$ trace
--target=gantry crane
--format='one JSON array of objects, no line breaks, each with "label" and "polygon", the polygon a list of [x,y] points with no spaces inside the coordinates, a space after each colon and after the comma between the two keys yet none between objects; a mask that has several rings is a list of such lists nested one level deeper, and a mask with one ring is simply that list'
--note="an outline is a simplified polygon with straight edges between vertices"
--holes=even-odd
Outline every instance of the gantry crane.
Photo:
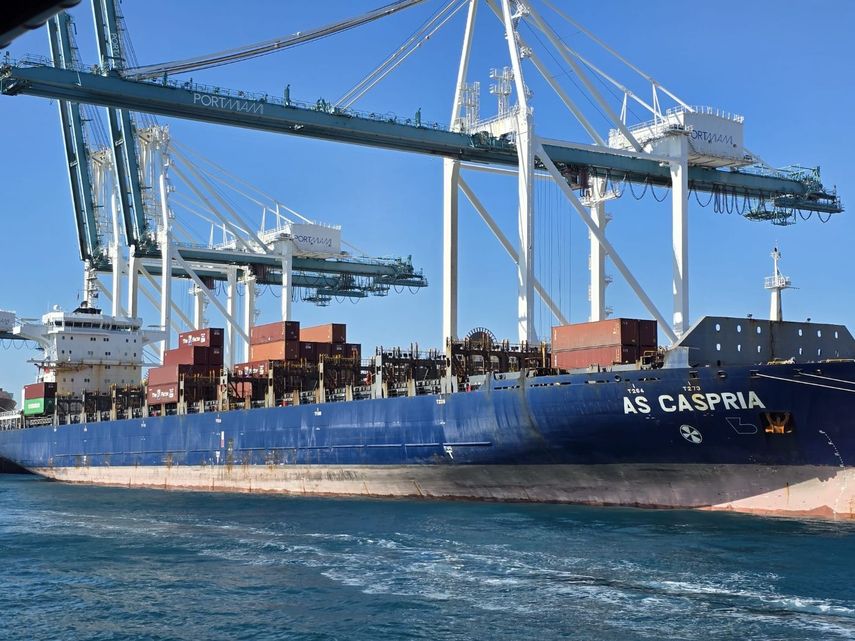
[{"label": "gantry crane", "polygon": [[[271,237],[264,240],[250,230],[255,242],[248,244],[235,234],[232,248],[183,247],[171,237],[166,203],[158,234],[149,221],[158,218],[144,200],[136,128],[128,108],[107,107],[110,138],[109,154],[90,153],[79,101],[58,100],[80,255],[85,265],[85,299],[97,297],[97,272],[113,272],[113,292],[104,292],[112,298],[114,315],[122,313],[119,285],[123,270],[128,274],[128,315],[137,316],[138,275],[161,276],[161,323],[168,328],[172,323],[172,311],[181,314],[171,298],[171,278],[189,278],[195,282],[196,304],[193,326],[202,323],[202,294],[206,294],[227,319],[229,352],[234,350],[235,332],[246,341],[254,316],[254,285],[277,285],[283,287],[283,318],[290,318],[291,288],[298,287],[313,292],[305,299],[324,305],[335,299],[384,295],[393,288],[426,286],[426,278],[412,267],[411,259],[382,259],[356,258],[346,255],[323,256],[294,250],[289,241]],[[116,77],[124,67],[119,18],[114,0],[92,0],[101,69]],[[115,215],[119,216],[130,254],[126,262],[118,245],[119,229],[114,229],[112,247],[105,247],[93,191],[92,157],[105,157],[113,184]],[[69,15],[61,13],[47,22],[53,65],[62,69],[78,68]],[[237,268],[243,271],[243,281],[249,293],[245,298],[246,311],[242,327],[236,327],[235,292]],[[210,291],[215,281],[227,281],[227,308],[220,305]],[[169,188],[162,183],[153,190],[164,196]],[[156,134],[161,147],[165,149],[163,129]],[[223,223],[237,233],[236,226],[223,216]]]},{"label": "gantry crane", "polygon": [[[518,267],[520,340],[533,340],[533,218],[532,189],[535,171],[547,172],[586,224],[599,250],[606,253],[672,341],[688,328],[688,193],[693,190],[749,203],[745,217],[779,222],[796,211],[832,214],[843,211],[837,193],[824,187],[817,171],[754,169],[751,155],[718,163],[696,158],[688,141],[699,119],[707,116],[741,126],[741,120],[692,107],[679,100],[678,109],[666,112],[659,107],[657,91],[676,97],[624,59],[620,59],[650,82],[654,98],[650,106],[571,49],[542,18],[530,0],[482,0],[503,25],[517,105],[501,117],[499,125],[461,118],[473,31],[479,0],[457,0],[456,9],[468,6],[450,128],[428,124],[419,118],[402,120],[356,112],[321,100],[310,105],[293,101],[287,88],[280,97],[174,81],[168,74],[210,63],[220,54],[195,59],[188,64],[158,65],[118,73],[103,64],[96,70],[57,67],[31,60],[5,65],[0,70],[0,92],[7,95],[27,94],[159,115],[444,157],[444,219],[443,330],[446,339],[457,337],[457,193],[461,189],[484,216],[460,176],[461,162],[510,168],[519,176],[519,251],[513,255]],[[604,234],[602,199],[591,196],[613,181],[672,188],[673,272],[674,315],[671,325],[653,303]],[[523,59],[530,61],[592,138],[593,144],[546,139],[536,135],[523,74]],[[518,27],[523,20],[544,35],[567,66],[571,68],[615,127],[607,140],[591,126],[520,35]],[[624,92],[624,110],[620,117],[607,103],[586,74],[594,70]],[[654,114],[651,125],[629,127],[625,115],[627,98],[641,103]]]}]

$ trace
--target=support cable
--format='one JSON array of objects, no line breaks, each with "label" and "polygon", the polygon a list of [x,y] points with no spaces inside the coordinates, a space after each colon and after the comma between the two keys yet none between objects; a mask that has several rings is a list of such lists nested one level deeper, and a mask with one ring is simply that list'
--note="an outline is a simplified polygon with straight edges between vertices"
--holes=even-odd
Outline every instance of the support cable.
[{"label": "support cable", "polygon": [[418,28],[394,51],[368,74],[352,87],[334,103],[333,107],[339,108],[363,87],[374,79],[378,75],[411,45],[420,38],[424,32],[432,26],[457,0],[450,0],[436,12]]},{"label": "support cable", "polygon": [[367,13],[318,28],[262,42],[183,60],[127,69],[124,75],[130,79],[142,79],[159,77],[166,73],[173,74],[216,67],[258,57],[317,40],[360,26],[418,4],[423,0],[398,0]]},{"label": "support cable", "polygon": [[[342,105],[342,99],[338,103],[344,109],[349,109],[363,96],[398,67],[413,53],[425,43],[455,15],[465,6],[468,4],[468,0],[456,0],[461,3],[450,13],[414,46],[408,52],[404,54],[370,83],[349,99]],[[452,0],[451,6],[455,0]]]}]

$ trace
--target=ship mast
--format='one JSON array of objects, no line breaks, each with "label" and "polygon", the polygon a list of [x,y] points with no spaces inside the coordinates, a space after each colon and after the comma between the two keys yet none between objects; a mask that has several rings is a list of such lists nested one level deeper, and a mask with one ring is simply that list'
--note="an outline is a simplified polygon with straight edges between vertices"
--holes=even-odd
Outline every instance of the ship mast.
[{"label": "ship mast", "polygon": [[765,289],[770,290],[771,294],[770,309],[770,321],[782,321],[782,311],[781,292],[785,289],[792,287],[790,278],[784,276],[780,273],[778,265],[782,254],[776,246],[771,253],[773,261],[773,276],[765,278]]}]

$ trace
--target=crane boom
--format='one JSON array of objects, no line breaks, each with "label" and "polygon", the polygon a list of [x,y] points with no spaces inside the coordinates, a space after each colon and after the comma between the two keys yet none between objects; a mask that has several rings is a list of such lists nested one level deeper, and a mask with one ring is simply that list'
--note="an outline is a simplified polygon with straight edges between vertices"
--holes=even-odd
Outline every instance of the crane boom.
[{"label": "crane boom", "polygon": [[[485,133],[470,134],[403,122],[385,117],[371,117],[333,108],[323,102],[311,106],[259,96],[184,83],[167,85],[46,66],[3,65],[0,69],[0,93],[8,95],[24,94],[93,104],[206,122],[411,152],[431,154],[468,161],[514,166],[518,163],[515,147],[504,139],[491,137]],[[774,175],[691,166],[688,171],[688,186],[694,190],[756,199],[773,203],[780,199],[788,209],[838,214],[843,209],[836,194],[824,188],[815,177],[780,173]],[[583,170],[590,176],[600,176],[642,184],[669,186],[671,182],[670,169],[658,158],[642,153],[556,141],[546,141],[543,148],[554,163],[571,172]]]},{"label": "crane boom", "polygon": [[193,58],[127,69],[122,73],[125,77],[138,80],[161,77],[165,74],[176,74],[224,65],[286,49],[360,26],[418,4],[424,0],[399,0],[366,13],[314,29],[278,38]]}]

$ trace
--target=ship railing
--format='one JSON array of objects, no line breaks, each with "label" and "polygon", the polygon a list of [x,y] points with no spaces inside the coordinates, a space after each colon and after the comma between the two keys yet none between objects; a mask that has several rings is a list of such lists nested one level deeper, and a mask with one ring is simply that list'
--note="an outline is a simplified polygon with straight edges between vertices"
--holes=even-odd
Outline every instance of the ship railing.
[{"label": "ship railing", "polygon": [[0,413],[0,430],[11,430],[19,428],[21,423],[21,414],[18,412],[13,410]]}]

